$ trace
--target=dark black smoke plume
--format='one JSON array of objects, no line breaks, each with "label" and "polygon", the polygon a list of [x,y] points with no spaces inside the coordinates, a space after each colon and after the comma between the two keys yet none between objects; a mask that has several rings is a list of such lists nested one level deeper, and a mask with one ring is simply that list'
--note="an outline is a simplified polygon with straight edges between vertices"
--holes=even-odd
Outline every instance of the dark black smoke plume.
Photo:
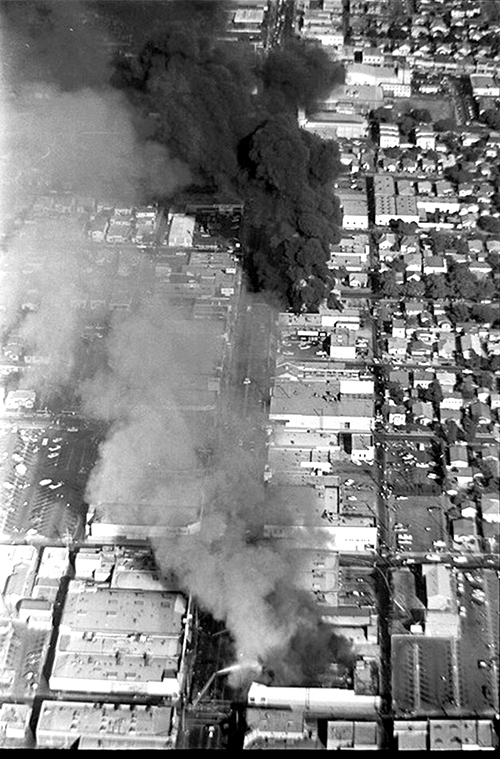
[{"label": "dark black smoke plume", "polygon": [[262,57],[243,45],[222,44],[213,38],[213,22],[206,28],[196,22],[187,24],[182,14],[173,18],[163,32],[145,44],[136,57],[117,57],[112,82],[143,112],[154,113],[157,121],[150,138],[166,146],[173,156],[187,165],[194,179],[192,190],[215,192],[225,200],[239,198],[245,203],[244,221],[245,263],[254,290],[269,290],[295,311],[316,309],[332,289],[326,264],[329,244],[336,241],[341,218],[338,204],[333,195],[333,183],[341,169],[337,146],[301,130],[297,122],[297,110],[310,105],[343,79],[342,68],[332,62],[322,49],[297,40]]},{"label": "dark black smoke plume", "polygon": [[[299,130],[295,109],[306,106],[342,77],[321,50],[296,43],[263,57],[243,45],[223,45],[217,39],[227,8],[217,2],[96,2],[24,0],[2,4],[2,48],[6,51],[3,77],[10,89],[8,121],[5,206],[23,189],[35,196],[55,182],[101,198],[110,194],[129,202],[171,201],[206,193],[215,200],[239,199],[245,203],[246,265],[255,289],[270,291],[294,310],[316,307],[328,290],[327,250],[337,236],[338,208],[330,187],[340,168],[337,147]],[[177,524],[185,521],[187,508],[198,515],[198,484],[183,475],[199,465],[198,449],[206,443],[205,434],[192,426],[177,395],[199,371],[202,339],[193,325],[182,325],[185,352],[179,357],[175,310],[169,303],[145,300],[137,310],[109,325],[106,368],[80,388],[87,411],[111,425],[87,490],[94,503],[105,502],[112,518],[141,519],[147,524]],[[159,560],[166,570],[174,568],[186,588],[219,619],[225,619],[246,662],[270,658],[296,681],[313,681],[317,673],[304,671],[300,661],[307,652],[303,640],[317,641],[319,662],[336,651],[332,637],[294,586],[293,560],[284,549],[249,538],[261,525],[256,512],[265,513],[265,494],[250,459],[227,434],[203,483],[206,515],[199,533],[156,546]],[[52,357],[56,373],[61,352],[70,358],[81,326],[62,312],[72,297],[71,284],[85,266],[84,252],[65,229],[51,230],[43,251],[45,263],[56,260],[39,281],[41,308],[25,319],[24,332]],[[11,248],[14,273],[31,251],[23,237]],[[3,319],[16,318],[19,304],[16,289]],[[68,247],[65,277],[57,276],[61,246]],[[212,376],[210,340],[206,340],[206,376]],[[89,298],[107,283],[88,281]],[[57,314],[57,341],[48,315]]]}]

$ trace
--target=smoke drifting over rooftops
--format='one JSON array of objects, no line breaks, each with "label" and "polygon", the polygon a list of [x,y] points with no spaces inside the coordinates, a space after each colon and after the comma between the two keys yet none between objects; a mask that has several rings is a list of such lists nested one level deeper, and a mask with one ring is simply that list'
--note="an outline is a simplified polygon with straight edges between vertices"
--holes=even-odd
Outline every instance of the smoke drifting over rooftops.
[{"label": "smoke drifting over rooftops", "polygon": [[[321,258],[331,228],[312,208],[328,214],[333,206],[321,194],[336,170],[335,148],[323,149],[312,140],[302,142],[292,113],[295,107],[308,101],[315,81],[321,90],[342,77],[322,56],[297,45],[285,54],[289,64],[294,55],[304,76],[288,81],[278,52],[263,67],[248,50],[218,46],[214,34],[224,16],[224,6],[215,2],[93,3],[22,0],[0,4],[3,51],[1,93],[2,158],[1,223],[4,243],[1,300],[2,338],[16,339],[47,361],[29,367],[22,378],[25,385],[44,392],[75,381],[84,318],[75,306],[75,282],[89,300],[99,299],[114,275],[83,238],[78,224],[57,217],[20,224],[24,209],[52,188],[135,204],[167,200],[193,184],[237,199],[250,192],[249,207],[261,218],[249,218],[249,227],[274,240],[268,251],[280,249],[280,266],[295,255],[296,276],[323,277]],[[78,387],[85,413],[110,425],[88,485],[87,500],[101,506],[112,520],[174,527],[203,517],[200,532],[155,543],[156,555],[165,572],[174,570],[184,588],[231,629],[240,663],[273,660],[276,680],[315,678],[301,666],[310,653],[300,641],[321,639],[325,661],[332,654],[332,640],[294,582],[294,560],[286,550],[250,538],[261,523],[267,496],[253,458],[236,445],[244,423],[228,416],[222,435],[219,422],[189,401],[213,372],[219,333],[182,318],[169,302],[147,294],[136,308],[109,321],[102,365]],[[272,150],[283,137],[299,141],[305,189],[286,188],[285,152]],[[130,35],[137,57],[117,56],[113,30]],[[263,211],[267,199],[285,221],[279,230]],[[256,263],[262,287],[280,274]],[[309,199],[307,214],[297,212],[301,193]],[[210,449],[210,466],[204,469],[199,451]],[[276,113],[279,102],[286,111],[283,122]],[[304,260],[308,251],[315,258],[313,267]],[[325,175],[318,174],[320,165],[331,167]],[[290,240],[301,238],[296,250]]]}]

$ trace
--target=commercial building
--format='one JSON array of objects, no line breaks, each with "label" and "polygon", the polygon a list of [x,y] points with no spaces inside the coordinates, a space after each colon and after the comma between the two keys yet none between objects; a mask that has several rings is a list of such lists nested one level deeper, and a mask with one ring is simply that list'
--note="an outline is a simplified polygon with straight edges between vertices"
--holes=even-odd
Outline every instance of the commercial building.
[{"label": "commercial building", "polygon": [[419,215],[415,196],[405,195],[397,195],[395,198],[395,218],[408,223],[418,223],[419,219]]},{"label": "commercial building", "polygon": [[264,537],[285,542],[293,548],[313,549],[320,545],[326,550],[350,554],[367,554],[372,555],[377,548],[377,528],[369,525],[339,524],[325,525],[321,527],[315,527],[296,525],[282,525],[265,524],[263,533]]},{"label": "commercial building", "polygon": [[41,707],[36,729],[37,748],[68,749],[77,747],[81,750],[174,749],[175,745],[171,707],[165,706],[133,704],[135,705],[76,701],[43,701]]},{"label": "commercial building", "polygon": [[359,718],[376,717],[380,704],[380,697],[357,695],[352,691],[339,688],[270,687],[255,682],[250,687],[248,695],[248,705],[266,708],[277,708],[298,709],[307,714],[315,714],[332,718]]},{"label": "commercial building", "polygon": [[375,199],[380,196],[394,196],[396,191],[395,181],[393,177],[386,173],[376,173],[373,178],[373,188]]},{"label": "commercial building", "polygon": [[338,331],[333,332],[330,334],[328,339],[330,344],[329,349],[330,358],[341,360],[354,360],[356,357],[356,349],[357,345],[356,340],[356,334],[351,330],[345,328]]},{"label": "commercial building", "polygon": [[380,735],[379,734],[379,725],[374,721],[355,721],[329,720],[327,724],[327,739],[326,750],[333,750],[351,749],[362,750],[377,750],[379,746]]},{"label": "commercial building", "polygon": [[451,608],[453,595],[451,581],[450,569],[443,565],[440,564],[436,565],[423,565],[423,575],[425,581],[427,600],[427,609],[433,609],[445,610]]},{"label": "commercial building", "polygon": [[395,69],[381,66],[369,65],[365,63],[354,63],[346,65],[346,85],[357,85],[368,84],[378,86],[382,89],[384,95],[390,95],[394,97],[409,97],[411,94],[411,70],[405,67],[400,67]]},{"label": "commercial building", "polygon": [[318,112],[327,111],[335,111],[338,113],[352,113],[367,114],[369,111],[374,110],[383,105],[384,101],[384,97],[383,92],[380,87],[373,85],[343,85],[338,85],[320,100],[316,101],[315,108]]},{"label": "commercial building", "polygon": [[184,248],[193,246],[193,237],[196,223],[194,217],[183,215],[185,214],[174,214],[169,216],[169,226],[167,240],[166,244],[170,247],[175,248]]},{"label": "commercial building", "polygon": [[140,693],[165,697],[174,702],[178,700],[184,675],[182,658],[183,638],[190,633],[185,623],[187,601],[181,594],[162,591],[146,591],[127,588],[114,588],[74,579],[69,586],[59,629],[54,662],[49,681],[50,689],[89,693]]},{"label": "commercial building", "polygon": [[334,432],[370,432],[373,427],[374,403],[373,398],[356,399],[347,397],[339,399],[329,393],[322,382],[290,382],[277,380],[272,392],[270,411],[270,420],[283,423],[288,427],[300,429],[322,429]]},{"label": "commercial building", "polygon": [[396,197],[392,195],[375,195],[375,224],[379,226],[385,226],[389,225],[390,221],[396,218]]},{"label": "commercial building", "polygon": [[429,719],[429,750],[494,750],[498,745],[498,740],[491,720],[473,719],[456,719]]},{"label": "commercial building", "polygon": [[365,194],[359,193],[359,198],[355,199],[345,199],[341,201],[341,206],[343,214],[342,221],[342,225],[344,229],[368,229],[369,224],[368,211],[368,206]]},{"label": "commercial building", "polygon": [[302,710],[294,709],[264,709],[257,707],[250,707],[246,713],[246,719],[248,730],[245,735],[243,746],[244,750],[264,748],[268,749],[291,748],[320,748],[317,743],[317,734],[312,741],[311,729],[307,724]]},{"label": "commercial building", "polygon": [[364,116],[357,114],[348,114],[325,111],[313,113],[309,116],[299,115],[299,126],[318,135],[324,139],[357,139],[364,138],[368,131],[368,121]]}]

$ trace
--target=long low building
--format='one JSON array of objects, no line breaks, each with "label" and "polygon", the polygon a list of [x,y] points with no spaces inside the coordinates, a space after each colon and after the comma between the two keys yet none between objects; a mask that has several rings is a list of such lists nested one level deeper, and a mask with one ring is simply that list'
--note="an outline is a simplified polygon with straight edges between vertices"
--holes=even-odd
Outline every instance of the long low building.
[{"label": "long low building", "polygon": [[80,750],[133,749],[175,749],[172,731],[172,708],[163,706],[127,705],[118,704],[72,701],[61,702],[43,701],[36,729],[37,748],[71,749],[77,744]]},{"label": "long low building", "polygon": [[179,593],[162,591],[147,591],[125,588],[111,588],[83,580],[75,580],[70,583],[61,620],[53,667],[48,686],[53,690],[90,693],[142,693],[146,695],[163,696],[175,702],[179,699],[183,674],[182,654],[184,636],[189,633],[185,623],[187,599]]},{"label": "long low building", "polygon": [[314,549],[320,547],[326,550],[342,553],[373,554],[377,547],[377,528],[369,524],[355,524],[351,522],[343,524],[335,524],[318,527],[279,524],[275,525],[268,524],[264,525],[264,537],[288,542],[291,547]]},{"label": "long low building", "polygon": [[299,116],[299,126],[304,129],[314,133],[325,139],[356,139],[363,138],[367,135],[368,129],[368,121],[366,117],[358,114],[349,114],[326,111],[321,111],[306,117],[305,115]]},{"label": "long low building", "polygon": [[288,427],[302,429],[320,429],[347,433],[372,431],[374,424],[374,402],[373,397],[355,398],[348,397],[340,398],[329,393],[329,388],[322,382],[290,381],[276,381],[272,393],[269,417],[271,421],[284,423]]},{"label": "long low building", "polygon": [[254,682],[250,687],[247,700],[249,706],[259,706],[269,708],[289,708],[300,709],[306,712],[339,717],[347,716],[354,719],[359,716],[370,717],[375,717],[380,707],[380,696],[357,695],[352,690],[337,688],[273,687]]}]

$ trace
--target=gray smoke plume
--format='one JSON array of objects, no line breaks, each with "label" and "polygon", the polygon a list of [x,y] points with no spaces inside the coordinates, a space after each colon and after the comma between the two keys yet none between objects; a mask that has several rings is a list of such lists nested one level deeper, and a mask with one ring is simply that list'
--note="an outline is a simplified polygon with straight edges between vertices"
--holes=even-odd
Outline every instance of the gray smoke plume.
[{"label": "gray smoke plume", "polygon": [[[234,188],[239,173],[237,146],[266,104],[257,105],[249,86],[256,79],[247,66],[249,58],[219,51],[208,38],[202,15],[192,27],[187,9],[216,8],[216,3],[167,3],[156,29],[165,34],[161,47],[148,46],[136,69],[124,65],[120,92],[109,85],[113,22],[124,22],[110,10],[104,26],[102,9],[118,4],[22,1],[0,4],[7,45],[2,76],[2,215],[4,246],[2,275],[7,272],[1,292],[3,336],[15,334],[47,362],[27,368],[23,384],[41,390],[69,381],[74,371],[82,325],[75,303],[83,292],[90,300],[109,285],[107,269],[97,277],[90,246],[77,222],[52,218],[34,225],[21,220],[35,198],[55,185],[77,193],[137,204],[168,197],[195,178],[211,187]],[[285,662],[289,643],[311,628],[311,615],[304,613],[303,595],[296,590],[293,555],[254,537],[264,518],[267,497],[253,458],[236,444],[245,424],[228,414],[221,434],[220,409],[209,383],[220,357],[221,325],[184,320],[168,301],[149,296],[133,311],[110,319],[103,367],[78,388],[85,413],[110,425],[85,496],[107,520],[170,527],[172,536],[155,542],[156,557],[166,573],[173,569],[186,591],[217,618],[225,621],[234,637],[237,661],[251,664],[278,655]],[[144,130],[143,110],[155,104],[156,88],[161,92],[161,125],[153,135]],[[138,36],[148,40],[153,2],[143,14]],[[270,90],[278,88],[283,77],[272,74],[276,59],[265,71]],[[33,283],[32,303],[26,301],[26,271]],[[175,528],[189,523],[194,531],[188,535],[175,534]],[[219,11],[209,11],[210,30],[219,24]],[[133,23],[141,5],[125,3]],[[171,13],[179,14],[181,26],[169,26]],[[288,85],[286,102],[298,99]]]}]

